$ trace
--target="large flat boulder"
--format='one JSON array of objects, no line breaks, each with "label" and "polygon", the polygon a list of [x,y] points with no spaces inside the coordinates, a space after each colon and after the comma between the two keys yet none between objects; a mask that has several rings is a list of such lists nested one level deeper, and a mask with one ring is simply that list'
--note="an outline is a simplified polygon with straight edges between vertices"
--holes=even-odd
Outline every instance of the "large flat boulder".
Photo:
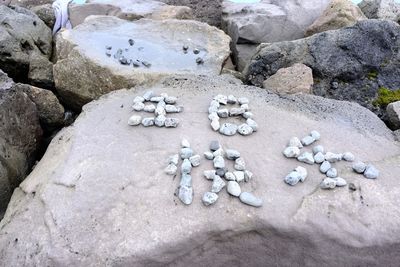
[{"label": "large flat boulder", "polygon": [[298,39],[304,37],[304,32],[322,13],[329,4],[330,0],[313,0],[307,1],[285,0],[270,0],[242,1],[224,0],[222,4],[223,6],[222,27],[231,37],[234,43],[252,43],[256,44],[263,43],[270,43],[274,42]]},{"label": "large flat boulder", "polygon": [[[54,67],[54,73],[56,88],[61,97],[69,106],[78,109],[86,103],[108,92],[121,88],[153,83],[165,76],[175,74],[215,75],[220,73],[223,64],[230,53],[229,46],[230,38],[221,31],[216,28],[200,22],[185,20],[142,20],[130,22],[113,17],[92,16],[88,18],[85,23],[72,30],[64,31],[57,37],[57,62]],[[128,62],[124,65],[120,63],[123,56]],[[197,58],[202,60],[201,65],[196,62]],[[188,51],[184,51],[183,46],[188,46]],[[133,64],[138,62],[139,66],[134,68]],[[129,38],[135,43],[130,45]],[[109,51],[106,46],[113,46]],[[106,56],[106,52],[110,52],[110,56]],[[119,48],[122,53],[118,55]],[[132,59],[133,63],[129,63]]]},{"label": "large flat boulder", "polygon": [[29,98],[5,73],[0,70],[0,163],[0,219],[5,210],[14,190],[26,176],[33,163],[36,150],[39,144],[42,131],[39,123],[39,119],[36,106]]},{"label": "large flat boulder", "polygon": [[281,68],[289,67],[295,63],[302,63],[310,67],[313,71],[314,80],[313,93],[322,96],[341,100],[354,101],[380,114],[380,111],[372,103],[376,96],[380,87],[385,87],[393,90],[398,89],[400,82],[400,54],[398,48],[400,44],[400,26],[392,21],[374,20],[365,20],[357,22],[354,26],[314,35],[308,38],[293,41],[268,44],[261,44],[245,72],[249,83],[261,87],[264,80],[274,74]]},{"label": "large flat boulder", "polygon": [[0,68],[16,81],[26,83],[28,82],[39,86],[48,87],[52,87],[53,83],[52,69],[52,65],[49,59],[52,52],[52,38],[51,31],[41,19],[36,14],[29,10],[21,7],[0,5],[0,21],[3,21],[0,25]]},{"label": "large flat boulder", "polygon": [[[396,173],[400,172],[399,144],[395,142],[392,134],[374,114],[357,104],[304,95],[280,97],[260,88],[244,86],[232,78],[222,77],[187,76],[179,78],[172,77],[153,87],[113,92],[85,106],[82,113],[72,126],[64,129],[54,138],[45,155],[30,175],[15,192],[6,214],[0,225],[0,253],[4,266],[32,265],[51,266],[237,266],[290,265],[294,262],[304,266],[354,266],[395,265],[399,262],[400,236],[400,187]],[[240,151],[254,177],[248,184],[242,184],[242,188],[263,199],[264,205],[260,208],[246,206],[223,190],[214,206],[206,207],[201,202],[202,194],[209,190],[212,184],[201,175],[203,171],[212,168],[212,163],[204,159],[199,167],[193,169],[194,202],[189,206],[184,206],[174,194],[179,182],[179,177],[167,176],[164,172],[167,157],[179,151],[182,137],[188,139],[197,154],[207,151],[212,140],[219,140],[225,148],[234,148]],[[323,138],[318,142],[333,152],[351,151],[360,159],[373,163],[380,171],[380,177],[373,181],[351,171],[350,163],[342,162],[335,164],[339,172],[356,190],[345,188],[323,190],[318,187],[323,177],[318,168],[284,158],[282,151],[291,137],[307,135],[313,129],[319,130]],[[250,137],[237,136],[224,137],[210,129],[207,110],[213,96],[219,93],[247,97],[260,129]],[[127,122],[132,113],[131,107],[134,97],[143,94],[147,89],[180,97],[178,102],[184,105],[184,112],[177,115],[182,121],[176,129],[135,127],[128,126]],[[305,182],[292,187],[284,183],[283,178],[297,165],[304,165],[310,174]]]},{"label": "large flat boulder", "polygon": [[127,20],[137,20],[142,18],[161,19],[193,19],[193,12],[189,7],[183,6],[171,6],[159,1],[147,0],[121,0],[117,1],[109,0],[90,0],[83,4],[71,4],[69,7],[69,13],[72,26],[76,26],[84,22],[85,18],[91,15],[106,15],[115,16]]}]

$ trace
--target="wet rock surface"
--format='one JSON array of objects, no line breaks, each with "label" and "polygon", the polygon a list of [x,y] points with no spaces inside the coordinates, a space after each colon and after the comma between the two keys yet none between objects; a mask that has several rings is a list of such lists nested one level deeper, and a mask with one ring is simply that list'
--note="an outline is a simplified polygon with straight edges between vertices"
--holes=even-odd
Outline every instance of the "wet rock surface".
[{"label": "wet rock surface", "polygon": [[314,35],[308,38],[294,41],[260,45],[258,51],[251,62],[246,72],[247,81],[251,84],[261,86],[264,80],[277,72],[280,68],[284,68],[295,63],[302,63],[310,67],[313,71],[314,80],[313,93],[325,97],[356,102],[380,115],[383,112],[376,108],[372,103],[377,96],[378,88],[385,87],[393,90],[397,89],[400,82],[398,55],[399,51],[394,48],[399,46],[400,38],[395,37],[400,35],[400,26],[394,22],[378,20],[365,20],[357,22],[354,26],[334,31],[330,31]]},{"label": "wet rock surface", "polygon": [[[336,265],[375,265],[379,263],[396,264],[399,260],[399,225],[400,211],[398,178],[392,175],[400,172],[398,155],[400,150],[391,133],[375,115],[358,105],[307,95],[280,97],[259,88],[244,86],[230,77],[188,77],[183,78],[170,78],[151,88],[157,94],[163,92],[177,96],[186,105],[181,120],[190,127],[185,128],[148,130],[142,127],[131,127],[125,123],[131,115],[132,99],[139,94],[143,95],[149,88],[113,92],[85,106],[82,113],[72,126],[64,129],[53,140],[44,157],[29,176],[15,192],[4,219],[0,224],[0,252],[3,264],[10,266],[28,264],[81,266],[118,265],[141,266],[174,264],[178,265],[227,264],[219,255],[229,255],[229,261],[239,265],[261,266],[267,262],[279,264],[296,261],[320,266],[331,262],[333,253]],[[259,131],[249,139],[238,135],[224,139],[225,146],[238,150],[255,177],[245,185],[256,189],[254,196],[263,200],[263,206],[258,208],[245,205],[238,199],[221,192],[217,202],[211,207],[205,207],[201,200],[204,193],[210,191],[210,182],[199,176],[213,164],[192,169],[194,200],[190,206],[184,206],[174,193],[179,181],[165,175],[166,159],[178,149],[181,139],[189,137],[202,152],[209,150],[210,140],[215,140],[216,134],[208,126],[207,109],[211,95],[232,94],[247,97],[250,101],[254,115],[258,119]],[[377,180],[367,179],[349,170],[345,177],[348,183],[354,183],[356,190],[332,189],[336,192],[318,189],[322,177],[317,167],[309,168],[306,181],[291,188],[279,178],[298,165],[296,160],[286,160],[280,152],[292,136],[300,136],[317,127],[322,137],[319,142],[330,150],[329,144],[334,144],[335,151],[350,151],[381,171]],[[276,249],[284,251],[288,246],[293,248],[288,256],[275,255]],[[293,122],[305,129],[293,128]],[[32,244],[37,244],[42,248],[39,252]],[[346,170],[338,164],[340,174]],[[269,151],[266,159],[264,151]]]},{"label": "wet rock surface", "polygon": [[[135,86],[154,83],[168,75],[197,74],[219,74],[222,65],[229,54],[229,37],[219,30],[202,23],[193,21],[165,20],[167,21],[144,20],[129,22],[113,17],[94,16],[73,30],[62,32],[57,39],[57,56],[58,60],[54,67],[54,73],[57,91],[65,102],[78,109],[87,102],[113,90]],[[130,64],[121,64],[119,60],[122,56],[128,60],[146,62],[152,65],[136,68]],[[182,50],[182,45],[187,45],[192,49],[199,49],[200,54],[186,53]],[[111,46],[111,55],[121,55],[117,58],[107,56],[105,52],[106,46]],[[197,64],[195,59],[200,56],[204,60],[204,64]],[[136,43],[132,46],[127,41],[132,38]],[[71,75],[76,78],[70,79]]]}]

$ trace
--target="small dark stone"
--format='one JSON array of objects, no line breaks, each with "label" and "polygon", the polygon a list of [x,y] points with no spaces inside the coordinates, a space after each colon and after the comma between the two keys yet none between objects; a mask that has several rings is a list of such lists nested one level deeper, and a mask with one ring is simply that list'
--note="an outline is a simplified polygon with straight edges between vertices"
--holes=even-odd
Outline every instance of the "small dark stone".
[{"label": "small dark stone", "polygon": [[131,63],[124,57],[120,57],[119,60],[119,62],[123,65],[128,65]]},{"label": "small dark stone", "polygon": [[199,57],[199,58],[196,59],[196,63],[199,64],[199,65],[204,63],[204,60],[203,59]]},{"label": "small dark stone", "polygon": [[349,183],[349,185],[348,186],[350,191],[356,191],[357,189],[354,183]]},{"label": "small dark stone", "polygon": [[226,172],[227,172],[227,169],[225,168],[219,168],[217,169],[216,170],[216,174],[221,177],[224,177]]},{"label": "small dark stone", "polygon": [[151,67],[151,63],[150,63],[146,61],[142,61],[142,63],[144,66],[148,68]]},{"label": "small dark stone", "polygon": [[193,52],[195,54],[199,54],[200,52],[200,50],[198,49],[194,49]]},{"label": "small dark stone", "polygon": [[36,26],[37,26],[37,22],[35,21],[33,21],[33,25]]},{"label": "small dark stone", "polygon": [[105,46],[106,50],[111,50],[112,48],[112,46],[106,46],[106,48]]},{"label": "small dark stone", "polygon": [[131,46],[133,46],[135,43],[136,42],[132,39],[129,39],[128,41]]},{"label": "small dark stone", "polygon": [[186,45],[184,45],[183,48],[184,51],[186,51],[190,48]]},{"label": "small dark stone", "polygon": [[210,149],[211,151],[215,151],[219,149],[220,148],[220,144],[219,141],[215,140],[213,140],[210,144]]},{"label": "small dark stone", "polygon": [[133,67],[137,67],[135,68],[140,67],[140,62],[136,61],[133,61]]}]

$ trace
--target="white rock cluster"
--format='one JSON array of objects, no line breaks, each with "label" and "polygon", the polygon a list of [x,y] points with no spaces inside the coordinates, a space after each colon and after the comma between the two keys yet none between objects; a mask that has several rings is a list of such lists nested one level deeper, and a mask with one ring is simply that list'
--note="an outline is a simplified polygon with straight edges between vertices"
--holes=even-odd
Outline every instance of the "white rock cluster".
[{"label": "white rock cluster", "polygon": [[[150,117],[143,117],[139,115],[134,115],[130,117],[128,121],[128,125],[133,126],[137,126],[141,124],[145,127],[156,126],[158,127],[175,128],[179,125],[179,119],[175,118],[171,118],[167,117],[167,114],[172,113],[179,113],[183,111],[183,107],[175,105],[177,101],[177,97],[171,96],[163,92],[160,96],[155,95],[153,91],[148,91],[142,96],[138,96],[134,98],[132,107],[134,111],[139,112],[143,112],[154,113],[154,116]],[[146,102],[150,102],[150,104],[146,104]]]},{"label": "white rock cluster", "polygon": [[[317,145],[312,148],[312,152],[301,152],[301,149],[314,143],[320,139],[320,133],[314,130],[307,136],[301,139],[294,137],[290,139],[288,144],[283,153],[286,158],[295,158],[299,161],[311,165],[316,164],[320,164],[319,171],[326,175],[320,185],[321,189],[332,189],[336,187],[342,187],[347,185],[347,181],[339,176],[337,169],[332,166],[335,163],[343,160],[348,162],[352,162],[355,160],[355,156],[351,152],[339,153],[325,152],[324,146]],[[366,164],[362,162],[353,163],[353,170],[358,173],[362,173],[366,178],[375,179],[379,176],[379,171],[374,166]],[[307,177],[307,170],[303,167],[299,166],[285,177],[284,181],[288,184],[293,186],[300,182],[304,182]]]},{"label": "white rock cluster", "polygon": [[[213,98],[210,104],[208,111],[209,115],[208,117],[211,123],[211,128],[215,131],[227,136],[232,136],[238,133],[242,135],[247,136],[252,134],[258,130],[258,125],[253,118],[254,116],[250,111],[249,103],[249,99],[244,97],[238,98],[232,95],[218,95]],[[232,123],[227,122],[225,123],[220,122],[220,119],[228,118],[231,117],[238,117],[243,118],[244,122],[239,125]],[[228,105],[239,105],[239,107],[235,107],[228,109]]]},{"label": "white rock cluster", "polygon": [[[256,207],[262,206],[262,200],[256,197],[252,194],[248,192],[242,192],[241,188],[239,183],[248,182],[253,178],[253,173],[246,168],[246,163],[239,151],[231,149],[224,150],[218,141],[212,141],[210,145],[210,150],[204,153],[205,158],[213,161],[214,169],[204,171],[204,177],[208,180],[213,180],[211,191],[204,194],[202,200],[205,206],[213,205],[218,199],[218,193],[226,186],[229,194],[235,197],[239,197],[240,201],[245,204]],[[229,171],[225,162],[225,158],[231,161],[234,161],[234,171]]]},{"label": "white rock cluster", "polygon": [[181,143],[181,147],[180,155],[176,154],[169,157],[168,160],[168,165],[165,170],[165,173],[169,175],[176,175],[178,169],[179,157],[182,161],[181,168],[181,178],[178,190],[178,197],[184,204],[189,205],[193,202],[193,190],[191,173],[192,167],[196,167],[200,165],[201,161],[201,155],[194,155],[193,149],[192,149],[188,140],[184,138]]}]

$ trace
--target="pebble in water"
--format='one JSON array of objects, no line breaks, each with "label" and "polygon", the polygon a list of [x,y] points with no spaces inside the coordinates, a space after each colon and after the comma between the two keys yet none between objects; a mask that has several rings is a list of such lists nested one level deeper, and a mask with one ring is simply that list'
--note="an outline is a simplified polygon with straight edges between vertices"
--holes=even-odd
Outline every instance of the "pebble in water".
[{"label": "pebble in water", "polygon": [[149,117],[151,118],[143,118],[142,123],[143,126],[145,127],[149,127],[154,125],[154,121],[155,121],[154,117]]},{"label": "pebble in water", "polygon": [[326,178],[321,182],[320,187],[323,189],[334,189],[336,186],[336,181],[334,179],[330,178]]},{"label": "pebble in water", "polygon": [[306,163],[311,165],[315,163],[314,158],[312,154],[313,153],[308,152],[304,152],[304,153],[297,157],[298,161]]},{"label": "pebble in water", "polygon": [[331,164],[329,163],[331,162],[325,161],[321,164],[320,169],[320,171],[321,173],[326,174],[329,169],[331,169]]},{"label": "pebble in water", "polygon": [[283,152],[283,155],[284,153],[285,157],[290,158],[297,158],[300,154],[300,149],[297,147],[287,147]]},{"label": "pebble in water", "polygon": [[215,193],[219,193],[226,185],[225,181],[223,179],[222,180],[220,176],[216,175],[213,180],[213,182],[211,192]]},{"label": "pebble in water", "polygon": [[366,164],[362,162],[359,161],[359,162],[354,163],[352,167],[355,172],[360,174],[364,173],[364,172],[366,168]]},{"label": "pebble in water", "polygon": [[230,160],[235,160],[239,158],[240,158],[240,152],[236,150],[232,149],[227,149],[226,152],[226,157]]},{"label": "pebble in water", "polygon": [[202,200],[202,201],[205,206],[209,206],[215,203],[218,199],[218,195],[215,193],[211,192],[207,192],[203,195]]},{"label": "pebble in water", "polygon": [[364,174],[364,176],[369,179],[374,179],[378,178],[379,174],[379,172],[374,166],[369,164],[368,166],[367,164]]},{"label": "pebble in water", "polygon": [[235,181],[229,181],[227,185],[227,192],[231,195],[237,197],[239,197],[241,193],[241,189],[239,184]]},{"label": "pebble in water", "polygon": [[261,199],[256,197],[252,194],[247,192],[244,192],[240,194],[239,198],[242,203],[255,207],[261,207],[263,203],[263,202]]},{"label": "pebble in water", "polygon": [[244,171],[246,169],[246,165],[244,159],[242,158],[238,158],[235,160],[234,169],[240,171]]},{"label": "pebble in water", "polygon": [[138,115],[134,115],[130,117],[128,121],[128,125],[132,126],[136,126],[141,124],[142,118],[142,117]]},{"label": "pebble in water", "polygon": [[253,133],[253,128],[251,127],[247,124],[242,124],[238,127],[237,131],[242,135],[247,136]]},{"label": "pebble in water", "polygon": [[222,124],[219,130],[220,133],[227,136],[231,136],[235,135],[238,129],[237,125],[229,123],[226,123]]}]

